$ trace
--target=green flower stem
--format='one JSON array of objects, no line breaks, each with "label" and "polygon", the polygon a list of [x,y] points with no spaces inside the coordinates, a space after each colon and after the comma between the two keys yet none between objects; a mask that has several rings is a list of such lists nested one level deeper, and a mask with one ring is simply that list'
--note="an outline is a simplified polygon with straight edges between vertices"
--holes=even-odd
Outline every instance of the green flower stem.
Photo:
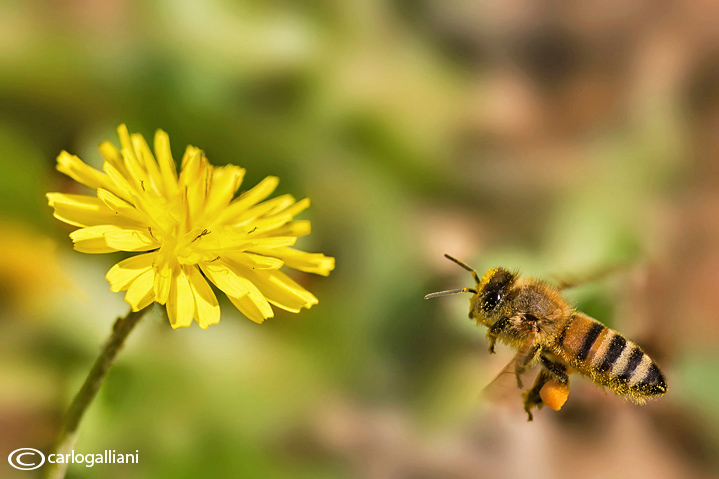
[{"label": "green flower stem", "polygon": [[[131,311],[124,317],[116,319],[112,332],[79,391],[73,400],[65,415],[61,432],[53,452],[57,454],[66,454],[71,452],[76,441],[78,428],[85,413],[95,397],[103,382],[109,369],[123,345],[127,337],[147,311],[151,310],[152,305],[135,312]],[[45,478],[50,479],[61,479],[65,477],[68,463],[47,463]]]}]

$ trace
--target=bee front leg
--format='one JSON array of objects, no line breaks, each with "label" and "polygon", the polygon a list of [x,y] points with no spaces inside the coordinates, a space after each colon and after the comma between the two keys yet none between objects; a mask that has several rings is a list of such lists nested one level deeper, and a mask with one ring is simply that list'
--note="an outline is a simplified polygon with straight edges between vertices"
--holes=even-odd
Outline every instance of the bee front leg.
[{"label": "bee front leg", "polygon": [[489,354],[495,354],[495,344],[498,337],[501,332],[508,326],[509,322],[509,318],[503,317],[496,321],[489,329],[487,333],[487,338],[489,342]]},{"label": "bee front leg", "polygon": [[487,338],[489,342],[489,346],[488,350],[490,354],[495,354],[495,345],[497,338],[498,337],[493,336],[489,336],[489,333],[487,337]]}]

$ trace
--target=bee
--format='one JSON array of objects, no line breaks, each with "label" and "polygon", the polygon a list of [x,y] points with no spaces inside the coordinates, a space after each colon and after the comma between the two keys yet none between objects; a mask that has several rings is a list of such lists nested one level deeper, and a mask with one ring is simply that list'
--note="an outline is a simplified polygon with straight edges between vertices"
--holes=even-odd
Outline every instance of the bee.
[{"label": "bee", "polygon": [[665,394],[667,390],[665,378],[657,365],[638,345],[594,319],[574,309],[562,296],[559,289],[543,281],[521,278],[518,273],[502,268],[491,268],[480,278],[474,269],[449,255],[444,256],[471,273],[476,283],[475,288],[464,288],[427,294],[424,299],[459,293],[471,293],[469,317],[477,323],[488,327],[489,352],[493,354],[498,340],[513,347],[518,351],[513,362],[518,385],[522,389],[521,373],[540,363],[541,368],[533,386],[522,395],[524,407],[529,422],[533,420],[532,409],[541,407],[545,404],[557,411],[565,403],[569,390],[569,374],[575,371],[589,378],[598,385],[606,387],[638,404]]}]

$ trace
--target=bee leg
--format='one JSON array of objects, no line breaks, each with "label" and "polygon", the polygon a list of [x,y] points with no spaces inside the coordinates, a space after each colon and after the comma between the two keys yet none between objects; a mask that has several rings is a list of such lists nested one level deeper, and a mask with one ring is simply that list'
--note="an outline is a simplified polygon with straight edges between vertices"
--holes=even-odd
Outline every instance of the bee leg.
[{"label": "bee leg", "polygon": [[532,421],[533,417],[531,410],[534,408],[540,409],[544,404],[540,395],[540,391],[547,382],[552,379],[552,374],[543,368],[538,375],[532,388],[523,393],[522,395],[524,406],[524,410],[528,415],[528,421]]},{"label": "bee leg", "polygon": [[[520,377],[532,363],[536,360],[537,356],[541,353],[541,346],[538,344],[534,344],[529,351],[525,354],[521,353],[518,356],[518,360],[515,363],[515,373],[518,385],[518,388],[522,389],[524,387]],[[519,359],[522,355],[524,356],[520,361]]]},{"label": "bee leg", "polygon": [[528,368],[536,359],[539,354],[540,356],[541,350],[541,344],[536,344],[532,346],[532,347],[525,356],[521,363],[521,368],[524,370]]},{"label": "bee leg", "polygon": [[565,366],[559,363],[551,361],[543,355],[541,355],[540,359],[544,368],[550,372],[553,376],[553,379],[562,384],[567,384],[569,379],[566,370]]},{"label": "bee leg", "polygon": [[489,346],[488,350],[490,354],[495,354],[495,349],[496,337],[488,337],[489,345]]},{"label": "bee leg", "polygon": [[496,321],[489,329],[487,333],[487,338],[489,342],[489,353],[494,355],[495,351],[495,344],[498,337],[501,332],[506,328],[509,323],[509,318],[503,317]]}]

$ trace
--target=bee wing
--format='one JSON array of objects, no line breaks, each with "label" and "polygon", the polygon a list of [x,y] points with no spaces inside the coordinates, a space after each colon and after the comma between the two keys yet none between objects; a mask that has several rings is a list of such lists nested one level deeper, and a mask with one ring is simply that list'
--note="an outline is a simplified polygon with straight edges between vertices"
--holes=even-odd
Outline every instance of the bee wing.
[{"label": "bee wing", "polygon": [[513,357],[497,374],[482,390],[482,395],[489,398],[499,400],[509,396],[516,397],[518,388],[522,388],[521,376],[524,376],[524,372],[517,377],[516,368],[517,361],[523,361],[527,354],[521,351],[516,353]]},{"label": "bee wing", "polygon": [[580,276],[563,274],[559,275],[558,274],[550,275],[551,283],[560,290],[571,289],[585,284],[592,283],[602,280],[628,268],[631,265],[624,263],[617,263],[595,269]]},{"label": "bee wing", "polygon": [[515,364],[518,359],[519,354],[516,354],[500,371],[483,389],[483,391],[487,391],[501,381],[504,381],[508,375],[515,376]]}]

